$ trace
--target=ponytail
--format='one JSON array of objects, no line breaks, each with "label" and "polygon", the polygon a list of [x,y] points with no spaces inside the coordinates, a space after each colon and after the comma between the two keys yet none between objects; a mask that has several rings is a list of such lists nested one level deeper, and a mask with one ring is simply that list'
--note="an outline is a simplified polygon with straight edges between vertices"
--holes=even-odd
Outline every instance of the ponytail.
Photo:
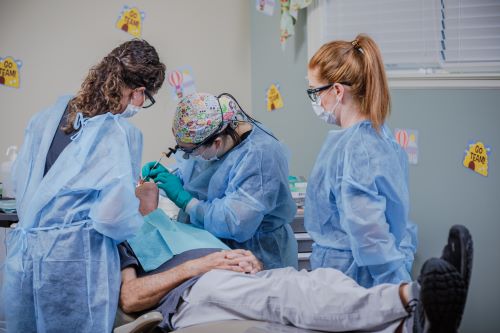
[{"label": "ponytail", "polygon": [[375,42],[366,35],[362,34],[357,36],[353,43],[358,45],[357,52],[362,52],[364,83],[364,95],[361,104],[361,109],[369,113],[369,117],[375,129],[379,129],[390,112],[390,98],[388,84],[380,51]]},{"label": "ponytail", "polygon": [[308,66],[310,70],[317,68],[320,78],[330,83],[338,83],[343,82],[348,83],[351,87],[351,93],[354,99],[359,103],[361,113],[369,118],[374,128],[378,131],[383,124],[390,111],[390,100],[388,84],[380,51],[373,39],[366,35],[360,34],[352,41],[334,41],[323,45],[314,55],[311,59]]}]

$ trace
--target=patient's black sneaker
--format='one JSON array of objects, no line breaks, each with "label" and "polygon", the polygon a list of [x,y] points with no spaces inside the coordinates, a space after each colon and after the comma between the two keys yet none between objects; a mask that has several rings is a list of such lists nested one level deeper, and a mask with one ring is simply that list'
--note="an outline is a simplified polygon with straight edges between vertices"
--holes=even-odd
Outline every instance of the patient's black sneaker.
[{"label": "patient's black sneaker", "polygon": [[471,272],[472,272],[473,252],[473,241],[468,229],[462,225],[454,225],[450,230],[447,244],[443,249],[441,259],[445,260],[453,265],[461,275],[467,288],[469,287]]},{"label": "patient's black sneaker", "polygon": [[420,299],[416,307],[414,315],[414,333],[456,333],[459,326],[465,305],[467,292],[467,287],[464,282],[461,275],[453,265],[444,260],[435,258],[431,258],[424,263],[418,281],[420,285]]}]

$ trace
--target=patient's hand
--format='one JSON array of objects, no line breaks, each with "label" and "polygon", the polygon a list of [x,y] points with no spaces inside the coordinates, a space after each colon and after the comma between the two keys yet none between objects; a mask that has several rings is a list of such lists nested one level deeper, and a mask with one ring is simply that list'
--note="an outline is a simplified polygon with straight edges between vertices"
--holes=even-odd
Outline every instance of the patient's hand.
[{"label": "patient's hand", "polygon": [[243,269],[245,273],[255,274],[263,269],[263,265],[254,255],[251,251],[240,249],[235,250],[227,251],[225,256],[230,259],[236,258],[240,260],[239,265]]},{"label": "patient's hand", "polygon": [[191,260],[189,263],[189,268],[193,270],[193,274],[197,275],[205,273],[213,269],[222,269],[245,273],[255,273],[262,270],[262,265],[258,259],[249,251],[241,250],[223,250],[225,251],[216,252],[195,260]]},{"label": "patient's hand", "polygon": [[139,212],[144,216],[150,213],[155,210],[158,206],[159,196],[159,190],[157,186],[154,182],[146,182],[139,184],[136,188],[135,193],[136,197],[140,200]]}]

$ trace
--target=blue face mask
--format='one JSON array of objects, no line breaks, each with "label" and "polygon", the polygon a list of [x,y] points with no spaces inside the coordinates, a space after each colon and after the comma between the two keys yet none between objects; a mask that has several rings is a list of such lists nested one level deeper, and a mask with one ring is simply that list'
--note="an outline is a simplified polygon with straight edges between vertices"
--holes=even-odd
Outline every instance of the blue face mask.
[{"label": "blue face mask", "polygon": [[121,114],[122,117],[127,118],[133,117],[135,115],[141,111],[141,107],[136,106],[132,104],[128,104],[124,112],[122,113]]}]

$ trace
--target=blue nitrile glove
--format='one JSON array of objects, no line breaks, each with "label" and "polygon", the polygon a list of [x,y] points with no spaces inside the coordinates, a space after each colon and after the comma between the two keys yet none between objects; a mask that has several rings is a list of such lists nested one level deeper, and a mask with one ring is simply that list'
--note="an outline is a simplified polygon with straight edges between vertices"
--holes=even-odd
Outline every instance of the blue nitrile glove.
[{"label": "blue nitrile glove", "polygon": [[176,176],[167,171],[158,174],[154,179],[160,189],[164,191],[169,199],[175,203],[178,207],[184,210],[188,203],[193,198],[191,194],[184,189],[181,183],[181,180]]},{"label": "blue nitrile glove", "polygon": [[155,178],[159,173],[168,172],[168,170],[160,163],[158,163],[155,168],[154,166],[157,162],[156,161],[152,161],[147,163],[142,167],[142,176],[145,181],[149,181],[150,178]]}]

